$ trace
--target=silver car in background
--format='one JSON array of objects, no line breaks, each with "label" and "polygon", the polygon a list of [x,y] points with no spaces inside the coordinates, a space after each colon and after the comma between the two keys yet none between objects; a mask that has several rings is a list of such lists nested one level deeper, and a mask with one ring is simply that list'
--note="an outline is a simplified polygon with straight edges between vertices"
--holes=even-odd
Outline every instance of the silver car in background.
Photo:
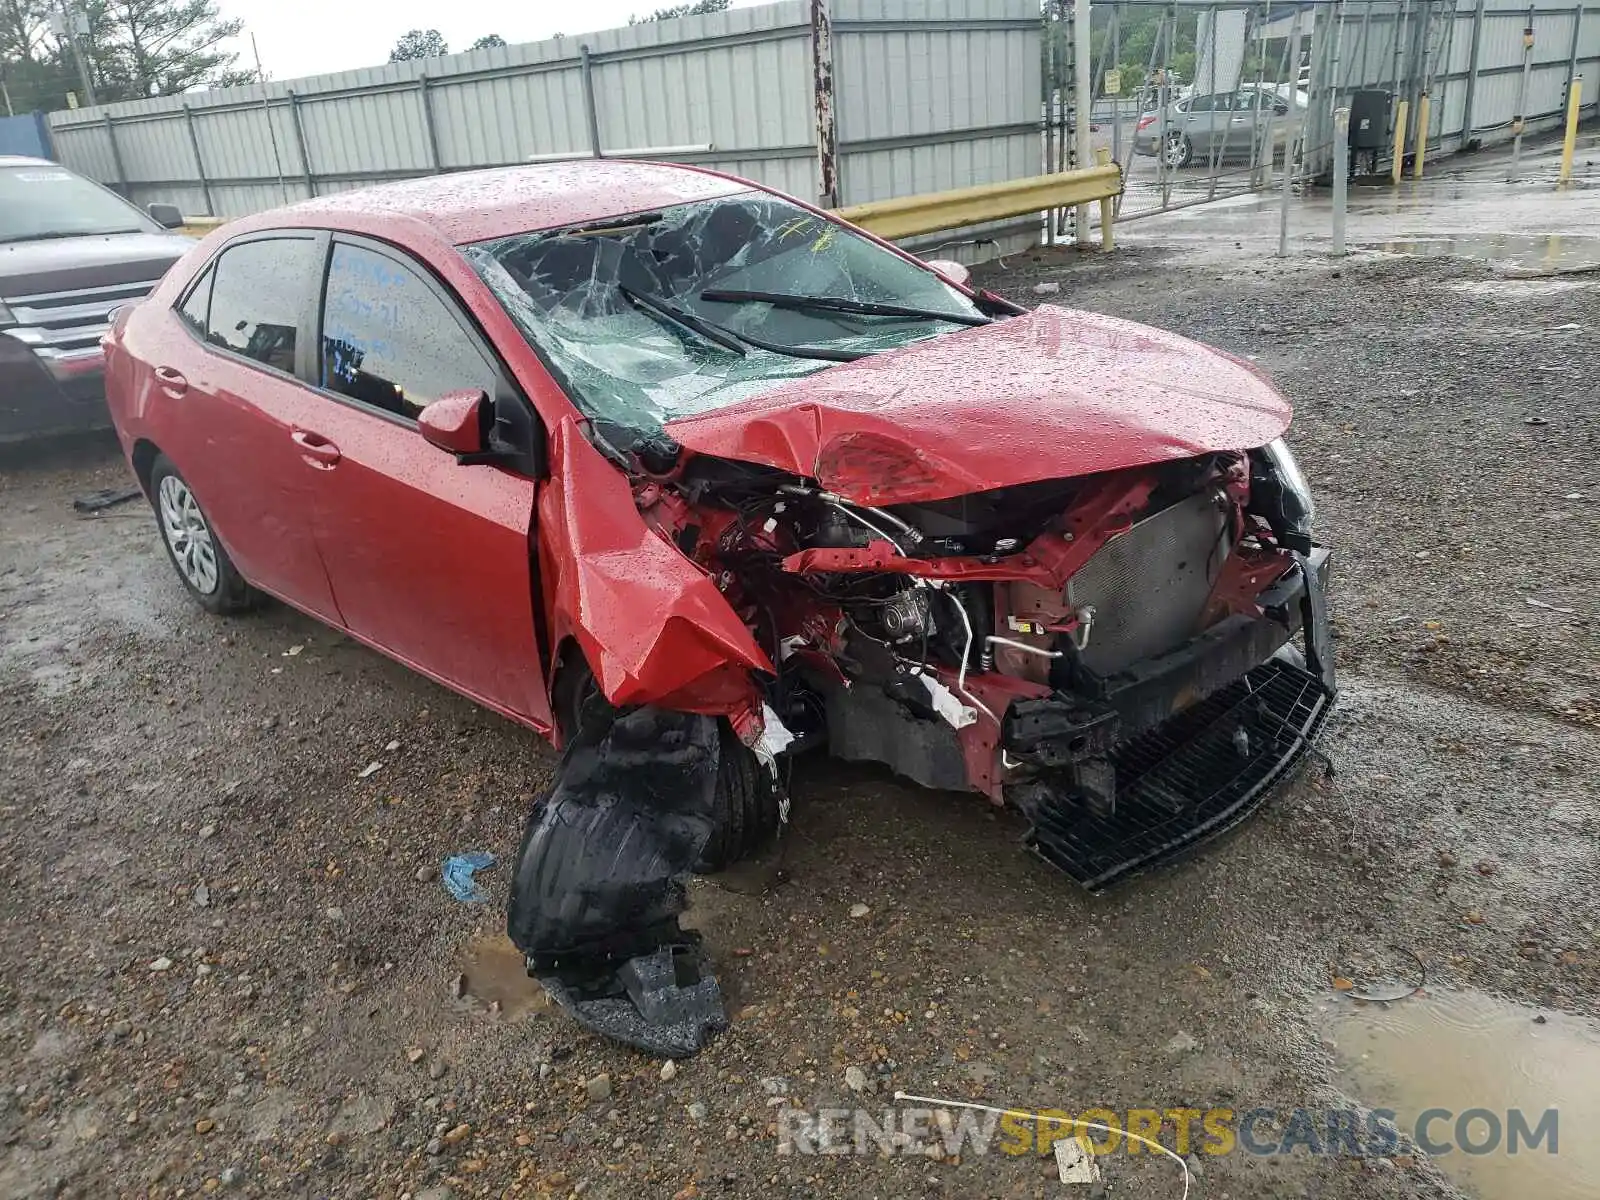
[{"label": "silver car in background", "polygon": [[1141,155],[1162,157],[1167,168],[1183,168],[1196,161],[1249,161],[1255,142],[1280,147],[1303,120],[1308,102],[1308,93],[1280,85],[1245,85],[1231,92],[1183,96],[1170,101],[1164,110],[1147,111],[1140,117],[1135,130],[1135,151]]}]

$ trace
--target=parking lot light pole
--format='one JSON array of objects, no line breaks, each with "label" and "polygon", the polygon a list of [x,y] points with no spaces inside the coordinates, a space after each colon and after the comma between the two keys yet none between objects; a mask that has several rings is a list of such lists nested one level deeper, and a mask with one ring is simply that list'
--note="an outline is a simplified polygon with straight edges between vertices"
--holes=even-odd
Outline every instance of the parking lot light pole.
[{"label": "parking lot light pole", "polygon": [[1335,111],[1333,124],[1332,235],[1332,256],[1343,257],[1346,253],[1346,212],[1349,171],[1349,131],[1350,111],[1349,107],[1340,107]]}]

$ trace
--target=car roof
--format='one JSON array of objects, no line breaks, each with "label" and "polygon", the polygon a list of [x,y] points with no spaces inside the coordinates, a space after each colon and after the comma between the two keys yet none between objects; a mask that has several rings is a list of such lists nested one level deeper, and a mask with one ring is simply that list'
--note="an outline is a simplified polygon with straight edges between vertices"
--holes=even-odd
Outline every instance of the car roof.
[{"label": "car roof", "polygon": [[608,159],[584,160],[459,172],[408,180],[314,198],[280,210],[336,228],[343,214],[376,217],[392,214],[409,216],[434,228],[447,240],[459,245],[531,230],[579,225],[615,216],[749,191],[753,185],[743,180],[677,164]]},{"label": "car roof", "polygon": [[57,167],[61,165],[44,159],[25,156],[9,155],[0,155],[0,167],[21,166],[38,166]]}]

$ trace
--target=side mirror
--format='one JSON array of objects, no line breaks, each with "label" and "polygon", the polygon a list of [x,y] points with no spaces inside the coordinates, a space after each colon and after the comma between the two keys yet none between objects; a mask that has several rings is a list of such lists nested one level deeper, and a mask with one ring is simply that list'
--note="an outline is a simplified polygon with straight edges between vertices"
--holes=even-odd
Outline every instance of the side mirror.
[{"label": "side mirror", "polygon": [[427,405],[418,415],[419,430],[425,442],[459,457],[482,455],[485,451],[485,433],[489,415],[488,396],[480,389],[466,389],[449,393]]},{"label": "side mirror", "polygon": [[964,265],[953,260],[925,260],[928,267],[937,272],[952,282],[962,287],[966,287],[971,277],[969,269]]},{"label": "side mirror", "polygon": [[181,210],[177,206],[160,202],[147,205],[148,214],[165,229],[176,229],[182,227],[185,223]]}]

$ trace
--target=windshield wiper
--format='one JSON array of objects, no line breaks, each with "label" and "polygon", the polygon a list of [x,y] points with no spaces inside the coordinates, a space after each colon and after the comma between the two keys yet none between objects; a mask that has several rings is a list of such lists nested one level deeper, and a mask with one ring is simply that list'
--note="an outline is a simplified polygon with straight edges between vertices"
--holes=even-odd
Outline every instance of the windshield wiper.
[{"label": "windshield wiper", "polygon": [[706,340],[740,355],[745,356],[744,345],[790,357],[849,363],[870,355],[875,351],[834,349],[825,347],[795,346],[773,342],[743,332],[732,330],[679,307],[661,297],[639,291],[623,284],[617,284],[618,291],[633,304]]},{"label": "windshield wiper", "polygon": [[849,350],[815,346],[796,346],[772,342],[744,332],[735,332],[734,336],[754,347],[774,353],[796,358],[841,362],[852,362],[878,352],[870,350]]},{"label": "windshield wiper", "polygon": [[85,237],[105,236],[119,234],[141,233],[145,231],[138,228],[121,228],[119,229],[95,230],[55,231],[0,237],[0,244]]},{"label": "windshield wiper", "polygon": [[747,352],[735,336],[721,327],[676,306],[663,298],[639,291],[619,283],[616,288],[629,302],[664,321],[683,329],[717,346],[743,357]]},{"label": "windshield wiper", "polygon": [[767,303],[779,308],[832,311],[864,315],[933,319],[971,326],[991,324],[992,318],[979,314],[963,314],[841,297],[816,297],[734,289],[708,289],[698,294],[701,301],[737,303]]}]

